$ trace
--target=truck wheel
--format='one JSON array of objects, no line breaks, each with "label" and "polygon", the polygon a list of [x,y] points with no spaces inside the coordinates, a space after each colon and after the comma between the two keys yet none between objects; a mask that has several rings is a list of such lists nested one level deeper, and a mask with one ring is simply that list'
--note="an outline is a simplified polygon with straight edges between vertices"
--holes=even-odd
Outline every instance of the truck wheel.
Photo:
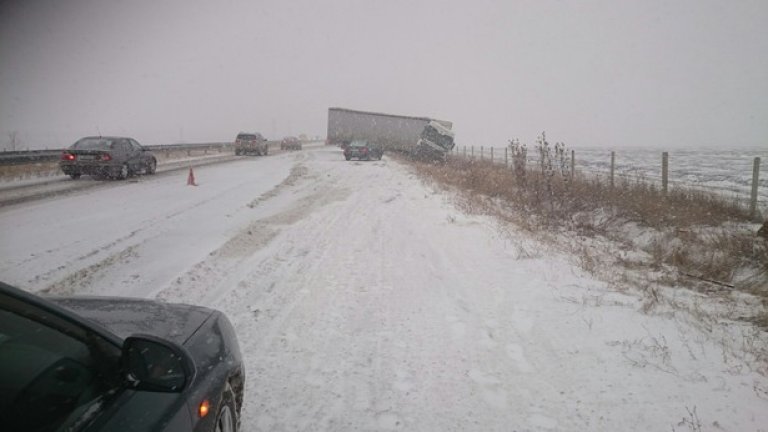
[{"label": "truck wheel", "polygon": [[69,175],[72,178],[70,179],[76,180],[80,178],[81,176],[81,174],[79,173],[73,173]]}]

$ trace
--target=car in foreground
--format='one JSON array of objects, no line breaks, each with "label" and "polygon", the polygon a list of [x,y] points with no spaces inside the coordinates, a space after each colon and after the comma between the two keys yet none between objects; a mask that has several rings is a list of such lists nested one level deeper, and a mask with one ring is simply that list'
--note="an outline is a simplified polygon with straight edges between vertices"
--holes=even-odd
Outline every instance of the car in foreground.
[{"label": "car in foreground", "polygon": [[344,155],[346,160],[350,160],[355,157],[359,160],[367,160],[376,159],[381,160],[384,150],[377,146],[370,145],[367,141],[361,140],[353,140],[348,146],[344,148]]},{"label": "car in foreground", "polygon": [[62,171],[73,179],[78,179],[84,174],[99,178],[109,178],[124,179],[139,173],[154,175],[157,167],[157,159],[150,150],[141,146],[134,138],[124,137],[110,137],[92,136],[82,138],[62,152],[59,164]]},{"label": "car in foreground", "polygon": [[281,142],[281,150],[302,150],[302,142],[298,138],[294,137],[285,137]]},{"label": "car in foreground", "polygon": [[103,297],[76,297],[42,298],[0,282],[0,426],[7,431],[218,431],[234,432],[238,430],[243,397],[245,372],[239,347],[233,327],[223,313],[208,308],[138,299]]},{"label": "car in foreground", "polygon": [[254,154],[258,156],[268,155],[268,141],[259,133],[248,133],[242,132],[237,135],[234,146],[236,155],[243,155]]}]

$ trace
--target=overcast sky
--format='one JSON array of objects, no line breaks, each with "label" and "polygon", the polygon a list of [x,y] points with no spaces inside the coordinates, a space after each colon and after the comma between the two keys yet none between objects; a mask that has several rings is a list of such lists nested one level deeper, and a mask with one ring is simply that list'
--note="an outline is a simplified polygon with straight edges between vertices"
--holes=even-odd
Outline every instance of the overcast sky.
[{"label": "overcast sky", "polygon": [[24,148],[65,147],[83,135],[129,135],[146,144],[228,141],[240,130],[259,131],[269,138],[301,134],[326,135],[327,108],[333,106],[453,120],[458,144],[503,146],[513,136],[531,144],[543,129],[551,141],[563,141],[572,146],[629,147],[768,147],[768,1],[648,0],[626,1],[312,1],[208,1],[26,0],[0,2],[0,148],[7,147],[10,132],[16,130]]}]

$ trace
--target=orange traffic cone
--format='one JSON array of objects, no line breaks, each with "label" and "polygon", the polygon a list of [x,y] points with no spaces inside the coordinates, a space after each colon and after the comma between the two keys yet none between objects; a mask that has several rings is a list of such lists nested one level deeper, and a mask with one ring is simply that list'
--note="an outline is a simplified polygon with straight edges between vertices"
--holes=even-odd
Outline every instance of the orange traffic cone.
[{"label": "orange traffic cone", "polygon": [[190,186],[198,186],[195,181],[194,172],[193,173],[193,168],[190,166],[187,182],[187,185]]}]

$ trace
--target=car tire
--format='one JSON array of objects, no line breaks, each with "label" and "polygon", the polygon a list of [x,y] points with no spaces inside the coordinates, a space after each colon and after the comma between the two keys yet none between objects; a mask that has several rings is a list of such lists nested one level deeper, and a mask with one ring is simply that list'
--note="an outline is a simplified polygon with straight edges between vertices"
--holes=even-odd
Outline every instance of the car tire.
[{"label": "car tire", "polygon": [[235,396],[229,383],[227,383],[222,395],[222,397],[217,412],[213,432],[237,432],[239,424],[239,416],[235,401]]},{"label": "car tire", "polygon": [[157,165],[157,161],[155,159],[151,159],[145,170],[145,173],[149,175],[154,175],[156,172]]},{"label": "car tire", "polygon": [[347,161],[351,160],[351,157],[345,156],[345,158]]},{"label": "car tire", "polygon": [[238,156],[241,154],[240,150],[236,149],[235,151],[235,155]]},{"label": "car tire", "polygon": [[127,164],[125,163],[120,166],[120,170],[115,173],[114,177],[119,180],[123,180],[127,178],[130,174],[130,170]]},{"label": "car tire", "polygon": [[79,173],[73,173],[68,175],[74,180],[78,180],[81,176],[81,174]]}]

